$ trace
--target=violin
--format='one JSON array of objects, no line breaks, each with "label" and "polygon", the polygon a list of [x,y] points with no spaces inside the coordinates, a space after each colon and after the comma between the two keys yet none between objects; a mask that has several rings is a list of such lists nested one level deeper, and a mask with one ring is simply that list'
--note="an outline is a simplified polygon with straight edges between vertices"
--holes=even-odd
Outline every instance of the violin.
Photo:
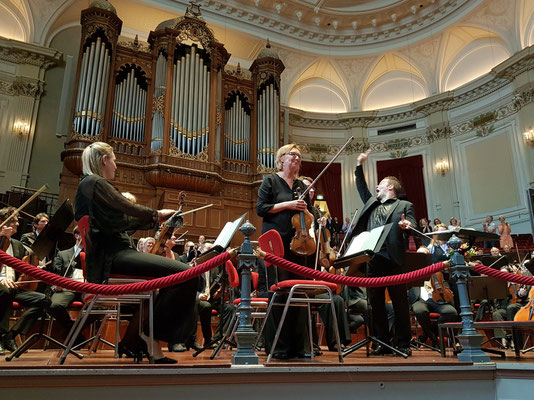
[{"label": "violin", "polygon": [[334,251],[330,245],[331,234],[326,227],[321,228],[320,225],[319,231],[320,251],[319,258],[321,266],[327,269],[333,264],[336,259],[336,256]]},{"label": "violin", "polygon": [[534,286],[530,291],[528,296],[529,300],[527,304],[520,309],[516,314],[514,318],[514,321],[529,321],[533,320],[534,314]]},{"label": "violin", "polygon": [[[521,299],[518,294],[521,287],[521,285],[519,284],[510,283],[508,289],[511,296],[510,302],[511,304],[515,304],[521,302]],[[522,275],[521,272],[520,268],[516,268],[511,266],[509,267],[504,267],[503,269],[511,273],[516,274],[520,276]]]},{"label": "violin", "polygon": [[452,303],[454,298],[452,292],[444,283],[444,277],[442,272],[438,272],[433,274],[430,281],[433,290],[432,293],[432,298],[436,303],[441,302]]},{"label": "violin", "polygon": [[185,202],[185,193],[180,191],[179,196],[179,207],[175,214],[172,215],[168,220],[163,223],[157,239],[151,251],[152,254],[163,255],[165,248],[165,243],[173,236],[174,230],[183,227],[183,223],[182,208]]},{"label": "violin", "polygon": [[[313,227],[314,219],[313,215],[307,210],[296,213],[291,220],[292,225],[296,232],[290,243],[290,249],[295,253],[301,256],[307,256],[315,253],[317,248],[316,244],[315,235]],[[300,188],[297,188],[297,196],[301,197],[301,192]]]}]

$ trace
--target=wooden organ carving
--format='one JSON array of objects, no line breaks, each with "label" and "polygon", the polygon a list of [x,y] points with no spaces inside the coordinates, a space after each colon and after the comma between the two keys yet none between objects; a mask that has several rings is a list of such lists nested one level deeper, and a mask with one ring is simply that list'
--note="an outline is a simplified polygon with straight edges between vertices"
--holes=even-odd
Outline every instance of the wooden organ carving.
[{"label": "wooden organ carving", "polygon": [[281,142],[279,90],[283,64],[269,45],[262,50],[248,71],[225,69],[230,56],[222,44],[218,42],[195,6],[190,6],[184,16],[162,22],[149,36],[147,46],[136,40],[132,42],[119,42],[122,22],[111,4],[104,0],[95,0],[81,15],[82,32],[72,115],[72,129],[62,154],[64,166],[61,178],[60,197],[73,199],[81,173],[81,152],[93,141],[102,141],[112,144],[116,155],[118,168],[115,181],[120,190],[133,192],[139,203],[154,207],[174,208],[179,190],[188,192],[186,210],[210,203],[215,206],[188,217],[190,236],[201,234],[214,237],[227,221],[247,212],[250,220],[259,228],[259,222],[255,212],[257,190],[263,174],[273,172],[275,167],[275,153]]}]

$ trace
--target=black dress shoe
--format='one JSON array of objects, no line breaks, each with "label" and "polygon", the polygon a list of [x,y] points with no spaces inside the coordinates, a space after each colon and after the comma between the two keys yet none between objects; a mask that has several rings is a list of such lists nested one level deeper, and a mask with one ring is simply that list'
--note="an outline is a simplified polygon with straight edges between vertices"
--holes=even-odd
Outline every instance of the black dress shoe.
[{"label": "black dress shoe", "polygon": [[154,362],[156,364],[176,364],[178,361],[174,359],[166,357],[163,357],[159,359],[155,359]]},{"label": "black dress shoe", "polygon": [[3,344],[4,349],[9,350],[7,351],[13,352],[17,350],[18,348],[18,347],[13,339],[5,339],[4,337]]},{"label": "black dress shoe", "polygon": [[196,340],[192,342],[185,343],[185,346],[187,350],[193,349],[194,351],[198,351],[202,349],[202,347]]},{"label": "black dress shoe", "polygon": [[371,353],[371,355],[375,355],[379,356],[388,354],[392,354],[393,352],[390,348],[380,345],[378,345]]}]

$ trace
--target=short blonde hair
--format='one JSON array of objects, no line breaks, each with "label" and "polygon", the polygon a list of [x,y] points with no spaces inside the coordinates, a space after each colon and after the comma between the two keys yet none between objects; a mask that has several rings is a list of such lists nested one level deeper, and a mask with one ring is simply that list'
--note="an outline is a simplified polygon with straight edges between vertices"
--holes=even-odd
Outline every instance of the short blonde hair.
[{"label": "short blonde hair", "polygon": [[83,175],[102,175],[102,160],[105,155],[112,156],[113,152],[113,148],[109,144],[102,142],[94,142],[84,149],[82,156]]},{"label": "short blonde hair", "polygon": [[297,144],[288,144],[279,148],[276,154],[276,166],[278,170],[282,170],[282,163],[281,159],[284,155],[288,153],[294,149],[297,149],[300,153],[300,150]]}]

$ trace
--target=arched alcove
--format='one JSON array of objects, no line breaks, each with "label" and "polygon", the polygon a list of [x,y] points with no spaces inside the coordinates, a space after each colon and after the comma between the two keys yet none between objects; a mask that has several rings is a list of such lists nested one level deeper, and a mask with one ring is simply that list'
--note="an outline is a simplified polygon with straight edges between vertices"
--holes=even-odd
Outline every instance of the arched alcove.
[{"label": "arched alcove", "polygon": [[323,78],[311,78],[297,84],[291,92],[289,99],[289,107],[300,109],[307,111],[326,113],[338,113],[347,112],[350,108],[349,100],[343,90],[333,83]]},{"label": "arched alcove", "polygon": [[509,52],[501,41],[490,38],[484,38],[471,43],[462,49],[450,62],[446,67],[442,76],[441,83],[442,91],[452,90],[481,76],[487,73],[494,67],[506,59],[510,56]]},{"label": "arched alcove", "polygon": [[419,76],[402,71],[393,71],[387,73],[374,81],[367,89],[362,96],[362,110],[371,110],[397,106],[402,104],[411,103],[424,98],[428,96],[428,91],[425,83]]},{"label": "arched alcove", "polygon": [[17,8],[13,6],[10,7],[9,3],[0,2],[0,36],[20,41],[27,41],[29,36],[27,24],[23,16]]}]

